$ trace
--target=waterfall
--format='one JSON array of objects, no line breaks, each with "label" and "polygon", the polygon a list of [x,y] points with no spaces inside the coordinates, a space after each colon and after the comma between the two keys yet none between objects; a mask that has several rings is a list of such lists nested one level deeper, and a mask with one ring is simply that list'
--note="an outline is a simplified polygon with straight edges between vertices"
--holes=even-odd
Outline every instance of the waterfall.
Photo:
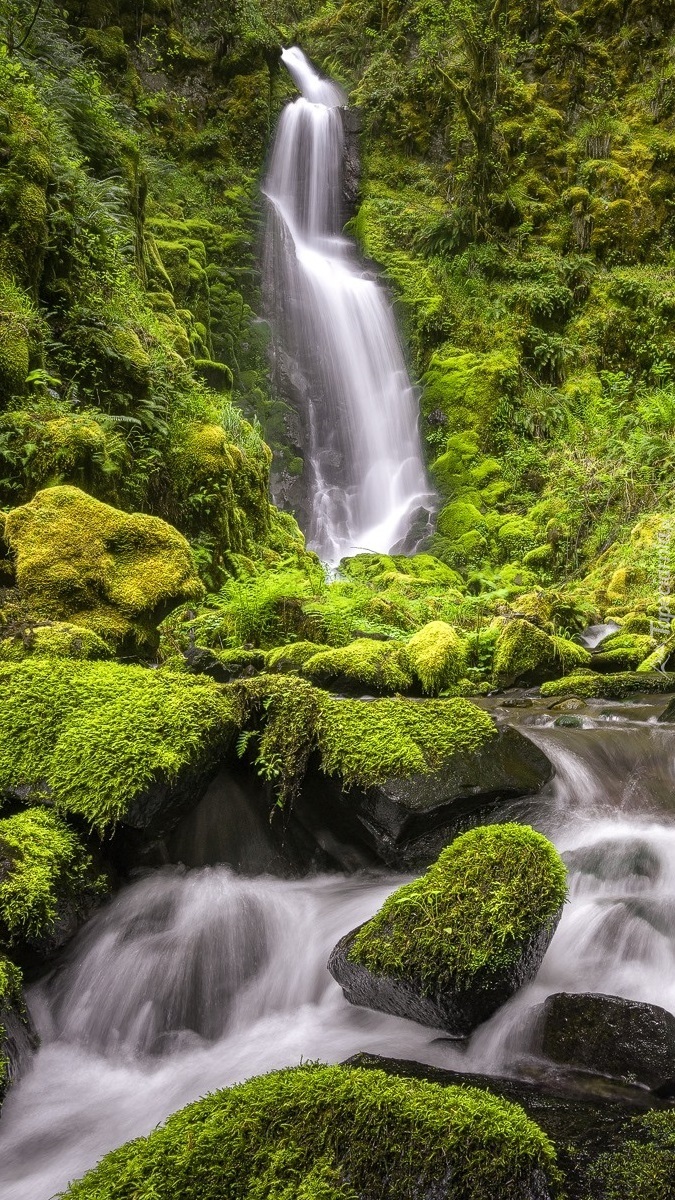
[{"label": "waterfall", "polygon": [[409,377],[393,311],[384,289],[359,261],[353,243],[341,233],[343,221],[344,95],[336,84],[319,76],[299,48],[285,50],[281,58],[303,95],[282,111],[263,190],[269,204],[264,261],[265,286],[278,344],[295,382],[295,401],[305,409],[309,498],[307,542],[325,561],[335,563],[344,555],[365,549],[380,552],[415,549],[414,525],[418,541],[427,529],[432,498],[423,463],[417,420],[417,396]]}]

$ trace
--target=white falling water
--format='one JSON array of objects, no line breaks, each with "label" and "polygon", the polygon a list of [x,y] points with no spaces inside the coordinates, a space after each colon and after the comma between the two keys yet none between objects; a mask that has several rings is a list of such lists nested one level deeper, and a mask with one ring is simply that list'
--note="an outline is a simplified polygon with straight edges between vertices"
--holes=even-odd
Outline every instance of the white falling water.
[{"label": "white falling water", "polygon": [[363,549],[380,552],[403,548],[414,520],[434,503],[424,469],[417,420],[417,399],[408,374],[396,324],[386,293],[358,260],[352,242],[341,234],[344,145],[343,113],[344,97],[338,85],[320,77],[298,47],[283,52],[282,59],[303,95],[282,111],[264,189],[269,205],[264,272],[274,311],[277,337],[305,381],[312,494],[308,543],[328,563]]}]

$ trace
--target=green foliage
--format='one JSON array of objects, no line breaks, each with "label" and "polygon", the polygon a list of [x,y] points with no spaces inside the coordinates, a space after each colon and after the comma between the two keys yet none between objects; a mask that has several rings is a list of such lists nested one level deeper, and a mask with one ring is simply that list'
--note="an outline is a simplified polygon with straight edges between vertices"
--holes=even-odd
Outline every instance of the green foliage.
[{"label": "green foliage", "polygon": [[65,825],[62,819],[47,809],[32,808],[0,821],[0,938],[5,945],[12,946],[18,941],[42,939],[52,934],[65,905],[82,913],[86,911],[92,895],[105,893],[106,880],[95,878],[92,861],[76,834]]},{"label": "green foliage", "polygon": [[526,825],[509,824],[480,827],[458,837],[421,878],[396,890],[373,918],[359,929],[350,948],[349,957],[377,974],[419,980],[429,994],[446,988],[469,987],[477,973],[490,975],[517,962],[528,942],[542,930],[553,927],[566,897],[566,869],[552,843]]},{"label": "green foliage", "polygon": [[0,791],[21,790],[46,799],[60,811],[76,814],[102,833],[123,818],[136,798],[153,782],[174,783],[182,773],[206,763],[225,752],[236,731],[233,705],[212,680],[118,664],[35,658],[19,664],[0,664]]},{"label": "green foliage", "polygon": [[673,1171],[675,1163],[675,1112],[650,1112],[634,1118],[625,1131],[623,1144],[618,1150],[604,1152],[589,1169],[592,1185],[600,1187],[606,1200],[667,1200],[672,1189]]},{"label": "green foliage", "polygon": [[187,1198],[245,1200],[266,1196],[292,1196],[306,1200],[351,1200],[381,1196],[384,1179],[391,1200],[403,1200],[421,1189],[426,1193],[452,1175],[453,1187],[468,1200],[483,1200],[498,1195],[505,1200],[516,1200],[535,1173],[557,1195],[559,1176],[551,1143],[520,1107],[473,1088],[444,1087],[425,1081],[389,1076],[383,1072],[316,1064],[275,1072],[211,1095],[173,1115],[162,1128],[107,1155],[97,1167],[63,1194],[71,1200],[140,1200],[171,1193]]},{"label": "green foliage", "polygon": [[8,1079],[8,1061],[4,1052],[5,1048],[6,1029],[2,1022],[11,1013],[25,1014],[25,1008],[22,989],[22,978],[21,971],[8,959],[0,954],[0,1104],[2,1100]]}]

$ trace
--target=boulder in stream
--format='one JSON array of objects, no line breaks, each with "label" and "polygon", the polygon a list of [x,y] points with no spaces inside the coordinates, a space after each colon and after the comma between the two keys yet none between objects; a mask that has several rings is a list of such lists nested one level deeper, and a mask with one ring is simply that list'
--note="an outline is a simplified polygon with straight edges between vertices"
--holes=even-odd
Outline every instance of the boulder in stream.
[{"label": "boulder in stream", "polygon": [[537,1011],[537,1039],[540,1050],[547,1058],[557,1063],[630,1082],[638,1082],[650,1088],[658,1088],[675,1076],[675,1016],[659,1006],[630,1000],[616,996],[591,993],[557,993],[548,997]]},{"label": "boulder in stream", "polygon": [[548,840],[527,826],[508,824],[476,828],[453,841],[423,877],[395,891],[372,919],[340,940],[329,957],[328,968],[351,1003],[400,1016],[464,1038],[536,975],[558,922],[566,895],[566,870],[556,850]]}]

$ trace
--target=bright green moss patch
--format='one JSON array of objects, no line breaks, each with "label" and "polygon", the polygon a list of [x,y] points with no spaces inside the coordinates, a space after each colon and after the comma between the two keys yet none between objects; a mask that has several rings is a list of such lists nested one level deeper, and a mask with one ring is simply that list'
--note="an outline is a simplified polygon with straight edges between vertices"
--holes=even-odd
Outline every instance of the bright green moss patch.
[{"label": "bright green moss patch", "polygon": [[480,827],[457,838],[421,878],[395,891],[375,916],[357,932],[349,956],[376,974],[418,979],[429,992],[446,987],[468,987],[478,971],[495,972],[516,963],[529,939],[554,922],[566,898],[566,868],[551,842],[527,826],[508,824]]},{"label": "bright green moss patch", "polygon": [[404,692],[412,688],[413,680],[406,663],[406,654],[400,643],[389,643],[365,638],[361,638],[344,647],[323,651],[308,659],[304,664],[303,670],[308,677],[319,682],[327,682],[341,679],[352,685],[369,687],[379,691]]},{"label": "bright green moss patch", "polygon": [[541,686],[541,696],[572,695],[588,698],[621,699],[634,694],[643,693],[666,693],[675,691],[675,673],[654,671],[650,673],[625,672],[603,675],[588,671],[581,674],[568,675],[556,680],[547,682]]},{"label": "bright green moss patch", "polygon": [[625,1131],[625,1141],[619,1150],[602,1154],[590,1168],[590,1182],[601,1189],[602,1200],[668,1200],[672,1195],[673,1181],[675,1177],[675,1111],[648,1112],[633,1119]]},{"label": "bright green moss patch", "polygon": [[170,1117],[164,1127],[113,1152],[64,1194],[70,1200],[150,1200],[171,1196],[209,1200],[251,1200],[265,1197],[297,1200],[353,1200],[386,1196],[388,1200],[409,1200],[410,1196],[443,1194],[452,1178],[452,1194],[467,1200],[516,1200],[526,1194],[532,1177],[545,1180],[552,1195],[557,1195],[559,1180],[552,1143],[518,1106],[472,1088],[444,1087],[422,1080],[406,1079],[366,1069],[311,1065],[275,1072],[213,1094]]},{"label": "bright green moss patch", "polygon": [[152,640],[156,624],[169,608],[185,601],[199,599],[203,593],[188,544],[180,533],[154,516],[126,514],[95,499],[76,488],[63,486],[40,491],[30,503],[12,511],[6,519],[5,536],[16,556],[16,574],[19,587],[37,615],[85,626],[113,645],[127,640],[142,644]]},{"label": "bright green moss patch", "polygon": [[17,665],[0,665],[0,790],[26,789],[48,798],[61,809],[78,814],[102,832],[121,819],[134,799],[153,781],[175,782],[182,773],[226,749],[235,732],[234,708],[220,686],[208,679],[109,663],[36,659]]},{"label": "bright green moss patch", "polygon": [[407,644],[406,651],[409,663],[420,682],[425,693],[435,694],[457,682],[465,674],[467,657],[466,644],[454,628],[445,622],[438,621],[429,623],[413,635]]},{"label": "bright green moss patch", "polygon": [[587,650],[566,639],[548,634],[527,620],[517,618],[507,622],[497,637],[493,665],[495,682],[500,686],[507,686],[519,679],[527,679],[543,672],[554,674],[591,663],[591,656]]},{"label": "bright green moss patch", "polygon": [[10,946],[19,940],[40,939],[52,933],[65,908],[85,913],[92,894],[105,890],[105,880],[95,880],[92,861],[76,834],[54,812],[41,808],[32,808],[0,821],[0,939]]},{"label": "bright green moss patch", "polygon": [[109,646],[92,630],[65,622],[52,622],[25,628],[20,633],[0,640],[0,661],[17,662],[29,657],[43,657],[85,659],[108,659],[112,657],[112,652]]},{"label": "bright green moss patch", "polygon": [[301,669],[308,660],[330,648],[319,643],[303,641],[277,647],[269,651],[266,656],[266,664],[269,670],[276,671],[293,671]]},{"label": "bright green moss patch", "polygon": [[318,752],[323,772],[340,777],[345,787],[371,788],[392,779],[430,773],[457,754],[477,752],[496,735],[496,728],[490,716],[465,699],[414,701],[392,696],[371,701],[338,699],[302,679],[263,675],[231,685],[230,694],[237,699],[239,724],[258,729],[259,742],[256,765],[263,776],[275,780],[281,799],[290,799],[300,783],[312,750]]}]

